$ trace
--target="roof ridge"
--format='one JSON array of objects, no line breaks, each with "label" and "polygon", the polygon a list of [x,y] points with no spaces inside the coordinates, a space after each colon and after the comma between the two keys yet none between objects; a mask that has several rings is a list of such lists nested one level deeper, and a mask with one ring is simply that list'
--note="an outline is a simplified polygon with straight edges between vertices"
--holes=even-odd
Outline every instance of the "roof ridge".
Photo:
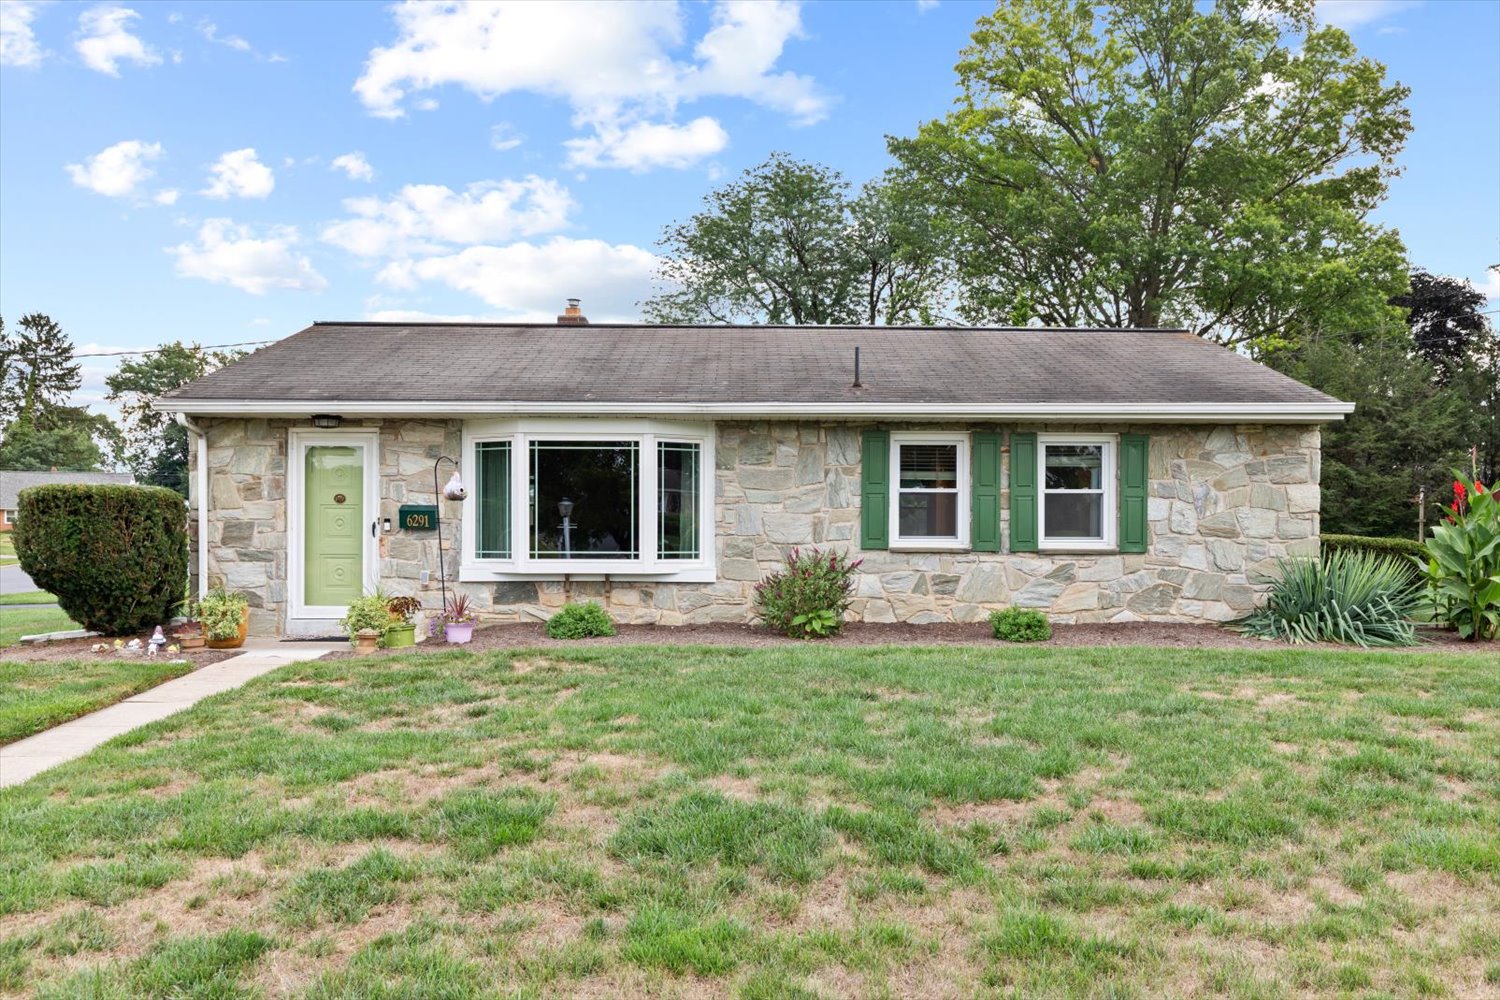
[{"label": "roof ridge", "polygon": [[422,327],[552,329],[565,329],[572,333],[603,329],[692,330],[703,331],[724,330],[777,331],[781,330],[802,332],[813,330],[888,332],[1011,332],[1167,333],[1192,333],[1184,327],[1028,326],[912,325],[824,324],[659,324],[635,322],[592,322],[587,325],[569,325],[546,321],[523,322],[438,320],[407,321],[387,320],[314,320],[308,330],[325,326],[344,327]]}]

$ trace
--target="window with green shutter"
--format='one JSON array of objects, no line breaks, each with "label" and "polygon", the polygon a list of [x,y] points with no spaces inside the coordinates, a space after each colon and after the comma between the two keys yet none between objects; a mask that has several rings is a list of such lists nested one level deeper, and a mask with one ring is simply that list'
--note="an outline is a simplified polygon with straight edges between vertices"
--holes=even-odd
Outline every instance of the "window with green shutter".
[{"label": "window with green shutter", "polygon": [[1037,437],[1035,433],[1011,433],[1010,438],[1010,552],[1034,552],[1038,550],[1038,526],[1037,511],[1038,495],[1037,472]]},{"label": "window with green shutter", "polygon": [[991,432],[977,432],[972,435],[971,475],[972,483],[971,549],[977,552],[1000,552],[1000,508],[999,504],[1001,469],[1001,453],[1000,434]]},{"label": "window with green shutter", "polygon": [[866,430],[862,438],[861,469],[861,548],[868,550],[880,550],[889,548],[890,478],[890,439],[888,430]]},{"label": "window with green shutter", "polygon": [[1147,549],[1148,537],[1147,514],[1147,498],[1149,475],[1149,436],[1136,434],[1120,435],[1119,526],[1119,551],[1126,553],[1144,553]]}]

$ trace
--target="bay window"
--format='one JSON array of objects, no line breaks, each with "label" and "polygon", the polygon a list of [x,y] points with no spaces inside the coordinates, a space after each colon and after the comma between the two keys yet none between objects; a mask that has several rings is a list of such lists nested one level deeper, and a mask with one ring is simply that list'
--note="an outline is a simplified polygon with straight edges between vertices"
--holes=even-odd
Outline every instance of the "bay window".
[{"label": "bay window", "polygon": [[464,545],[460,579],[477,580],[569,575],[638,575],[679,579],[694,575],[712,579],[712,539],[704,536],[713,524],[711,478],[705,483],[703,470],[713,468],[711,427],[650,421],[472,421],[465,431],[465,451],[473,465],[473,498],[464,509]]},{"label": "bay window", "polygon": [[1113,437],[1056,435],[1038,435],[1038,482],[1041,488],[1039,511],[1039,537],[1042,548],[1112,548],[1115,543],[1115,445]]}]

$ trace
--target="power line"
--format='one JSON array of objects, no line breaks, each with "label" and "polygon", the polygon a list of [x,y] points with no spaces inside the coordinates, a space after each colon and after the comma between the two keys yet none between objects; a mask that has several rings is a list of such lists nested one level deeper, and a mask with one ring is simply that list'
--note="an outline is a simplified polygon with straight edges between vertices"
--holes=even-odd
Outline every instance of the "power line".
[{"label": "power line", "polygon": [[[162,347],[150,349],[117,351],[111,352],[76,353],[71,356],[77,358],[110,357],[138,355],[144,355],[160,353],[168,348]],[[234,347],[271,344],[277,341],[271,340],[212,345],[192,345],[195,349],[204,350],[210,350]]]}]

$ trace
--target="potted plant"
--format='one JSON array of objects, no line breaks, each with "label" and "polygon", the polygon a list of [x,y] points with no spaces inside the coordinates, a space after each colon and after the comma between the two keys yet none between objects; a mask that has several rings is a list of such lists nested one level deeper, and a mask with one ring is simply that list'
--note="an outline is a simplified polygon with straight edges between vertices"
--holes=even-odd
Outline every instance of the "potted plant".
[{"label": "potted plant", "polygon": [[439,623],[441,623],[444,638],[448,643],[457,644],[467,643],[471,640],[476,617],[471,609],[469,598],[464,594],[455,594],[447,603],[441,615],[433,619],[429,625],[429,635],[436,636]]},{"label": "potted plant", "polygon": [[415,634],[416,628],[414,617],[421,609],[421,603],[418,598],[411,596],[389,598],[386,602],[386,607],[390,615],[390,621],[384,630],[384,645],[388,648],[409,647],[415,645]]},{"label": "potted plant", "polygon": [[372,652],[384,640],[387,628],[392,624],[392,615],[387,605],[387,597],[378,592],[359,598],[350,603],[346,615],[339,623],[349,637],[357,652],[364,653]]},{"label": "potted plant", "polygon": [[194,650],[204,648],[205,640],[196,602],[187,599],[182,606],[183,616],[185,620],[176,626],[173,634],[182,650]]},{"label": "potted plant", "polygon": [[244,642],[248,631],[249,603],[243,595],[229,592],[221,585],[213,588],[197,603],[196,616],[208,647],[216,649],[230,649],[240,647]]}]

